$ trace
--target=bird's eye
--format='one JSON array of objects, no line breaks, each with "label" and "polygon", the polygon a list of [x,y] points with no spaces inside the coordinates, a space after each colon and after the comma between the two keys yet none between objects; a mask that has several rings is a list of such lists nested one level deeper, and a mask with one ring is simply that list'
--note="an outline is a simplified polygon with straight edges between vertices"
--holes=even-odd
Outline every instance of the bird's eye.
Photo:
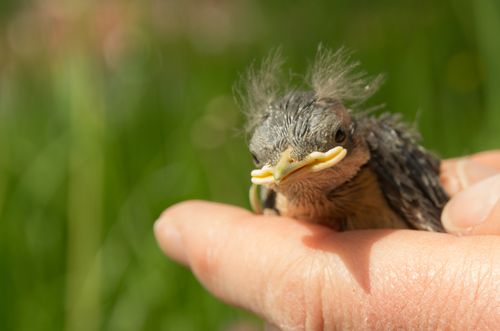
[{"label": "bird's eye", "polygon": [[337,143],[341,143],[346,139],[346,135],[345,131],[341,128],[340,128],[336,131],[335,136],[335,140]]},{"label": "bird's eye", "polygon": [[251,153],[253,161],[255,164],[259,164],[260,163],[259,160],[254,153]]}]

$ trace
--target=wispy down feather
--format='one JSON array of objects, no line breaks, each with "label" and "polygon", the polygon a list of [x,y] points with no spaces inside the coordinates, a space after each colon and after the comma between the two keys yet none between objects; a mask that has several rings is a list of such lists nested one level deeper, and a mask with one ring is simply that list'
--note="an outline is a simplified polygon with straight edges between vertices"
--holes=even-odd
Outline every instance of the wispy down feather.
[{"label": "wispy down feather", "polygon": [[254,63],[249,69],[241,81],[235,88],[236,96],[240,105],[247,117],[246,131],[251,132],[265,118],[269,105],[274,101],[281,97],[283,92],[284,87],[282,67],[284,62],[280,49],[276,49],[267,56],[262,62],[260,67],[256,68]]},{"label": "wispy down feather", "polygon": [[351,61],[351,53],[343,47],[334,52],[321,46],[318,49],[315,61],[308,71],[307,79],[319,99],[324,98],[329,98],[338,100],[343,103],[348,102],[353,103],[357,105],[362,103],[376,92],[383,81],[383,76],[379,75],[374,77],[369,77],[363,72],[355,72],[356,68],[361,64],[357,61]]}]

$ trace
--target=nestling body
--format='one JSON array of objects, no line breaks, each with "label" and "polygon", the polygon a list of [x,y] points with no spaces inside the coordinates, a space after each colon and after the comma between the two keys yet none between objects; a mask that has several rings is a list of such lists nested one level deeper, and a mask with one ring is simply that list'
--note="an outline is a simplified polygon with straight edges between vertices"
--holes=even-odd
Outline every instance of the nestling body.
[{"label": "nestling body", "polygon": [[356,112],[346,107],[345,102],[362,102],[374,92],[381,78],[367,79],[362,75],[351,73],[354,67],[343,52],[332,53],[320,50],[316,61],[309,74],[312,92],[294,91],[280,94],[275,75],[280,63],[277,57],[269,59],[264,65],[260,73],[252,75],[246,101],[251,137],[249,147],[258,168],[252,172],[252,183],[264,186],[261,205],[254,186],[251,197],[254,208],[312,222],[323,224],[338,230],[370,228],[411,228],[435,231],[442,231],[439,219],[441,210],[447,198],[438,181],[439,160],[418,145],[418,136],[395,115],[383,115],[377,118],[361,112]]},{"label": "nestling body", "polygon": [[[394,212],[389,206],[379,187],[376,175],[368,167],[364,167],[352,179],[335,189],[326,186],[311,190],[308,194],[301,191],[305,187],[298,182],[290,192],[276,193],[276,202],[274,207],[279,214],[328,226],[340,230],[347,230],[369,228],[406,228],[407,226],[403,219]],[[294,193],[293,190],[301,190],[300,194]]]}]

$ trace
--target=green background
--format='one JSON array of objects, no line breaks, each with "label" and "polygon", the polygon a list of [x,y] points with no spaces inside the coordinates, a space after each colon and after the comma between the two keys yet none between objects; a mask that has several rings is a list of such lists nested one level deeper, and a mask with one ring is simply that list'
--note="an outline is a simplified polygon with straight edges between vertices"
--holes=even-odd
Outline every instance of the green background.
[{"label": "green background", "polygon": [[1,0],[0,5],[0,330],[208,330],[231,329],[238,320],[253,318],[210,297],[187,270],[166,259],[157,248],[152,233],[153,222],[163,209],[178,201],[194,198],[214,200],[248,207],[247,194],[251,161],[245,146],[245,138],[239,131],[244,120],[233,102],[232,85],[252,62],[263,57],[273,48],[280,45],[291,69],[303,73],[320,42],[335,49],[343,45],[353,50],[369,74],[384,72],[388,80],[368,105],[385,104],[388,111],[402,112],[408,121],[416,121],[424,137],[423,144],[446,158],[500,146],[500,4],[494,0],[462,1],[253,1],[247,0],[193,1],[37,1]]}]

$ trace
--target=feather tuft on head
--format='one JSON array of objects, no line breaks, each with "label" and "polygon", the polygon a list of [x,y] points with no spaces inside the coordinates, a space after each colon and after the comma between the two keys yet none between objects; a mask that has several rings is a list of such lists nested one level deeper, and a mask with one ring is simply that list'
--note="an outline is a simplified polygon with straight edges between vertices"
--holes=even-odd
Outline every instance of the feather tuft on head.
[{"label": "feather tuft on head", "polygon": [[[348,106],[358,106],[375,93],[383,81],[383,74],[371,77],[364,73],[356,70],[361,63],[351,61],[351,53],[342,47],[334,53],[320,45],[314,62],[310,67],[307,74],[306,81],[314,91],[317,99],[334,99]],[[264,121],[269,112],[271,104],[284,97],[287,92],[288,82],[284,80],[282,68],[284,61],[279,48],[269,54],[257,68],[254,63],[234,88],[237,101],[247,118],[245,131],[250,134]]]},{"label": "feather tuft on head", "polygon": [[262,62],[258,68],[253,64],[249,69],[235,89],[237,100],[247,118],[246,126],[245,128],[247,132],[252,132],[257,125],[265,118],[268,108],[272,102],[277,100],[281,95],[283,91],[283,77],[282,68],[284,61],[279,48],[270,53]]},{"label": "feather tuft on head", "polygon": [[361,63],[351,61],[351,53],[343,47],[334,52],[319,45],[315,61],[308,71],[307,80],[315,92],[318,99],[336,99],[343,103],[348,102],[357,105],[362,103],[375,93],[383,82],[383,75],[378,75],[374,77],[369,77],[363,72],[356,72],[355,70]]}]

